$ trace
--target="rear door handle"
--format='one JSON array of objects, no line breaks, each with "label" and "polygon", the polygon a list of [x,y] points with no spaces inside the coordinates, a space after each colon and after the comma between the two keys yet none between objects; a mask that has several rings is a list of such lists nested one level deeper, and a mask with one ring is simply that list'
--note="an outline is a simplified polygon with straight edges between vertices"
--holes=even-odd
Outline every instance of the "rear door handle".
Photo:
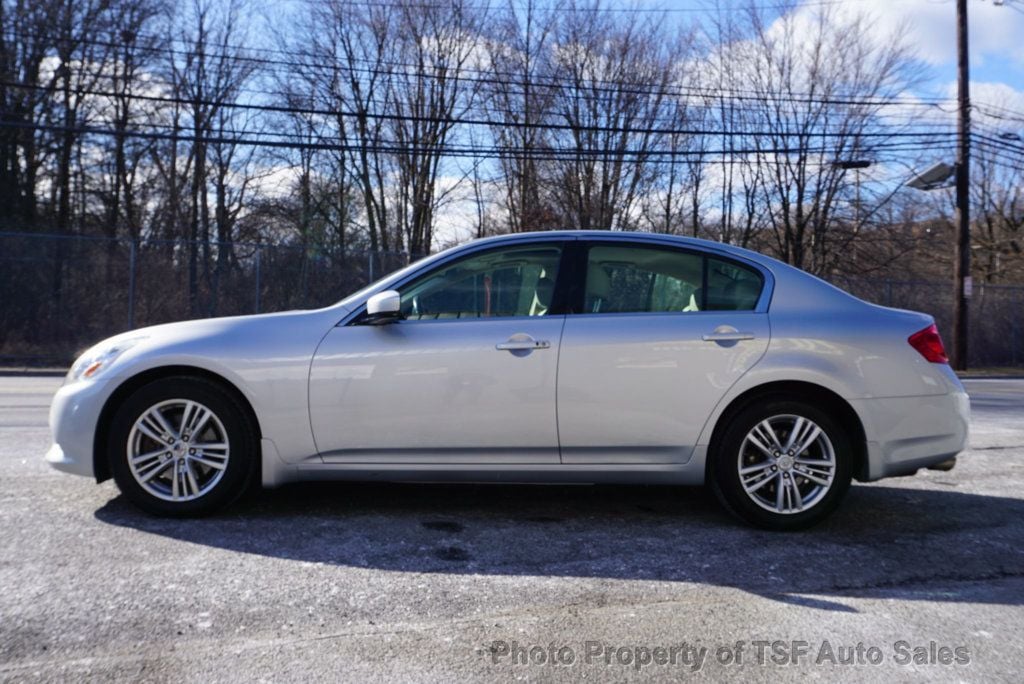
[{"label": "rear door handle", "polygon": [[495,347],[497,350],[510,351],[523,351],[545,349],[551,348],[550,342],[546,340],[536,340],[528,337],[525,339],[516,339],[510,338],[508,341],[496,344]]},{"label": "rear door handle", "polygon": [[728,330],[716,329],[714,332],[702,335],[702,340],[715,342],[751,340],[755,339],[755,334],[748,332],[741,332],[734,329]]}]

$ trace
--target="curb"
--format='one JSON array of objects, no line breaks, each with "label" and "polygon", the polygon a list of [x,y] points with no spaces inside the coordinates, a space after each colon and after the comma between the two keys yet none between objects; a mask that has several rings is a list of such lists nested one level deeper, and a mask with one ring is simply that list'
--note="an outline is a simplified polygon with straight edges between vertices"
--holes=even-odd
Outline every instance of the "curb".
[{"label": "curb", "polygon": [[0,377],[62,377],[67,374],[67,369],[51,368],[0,368]]}]

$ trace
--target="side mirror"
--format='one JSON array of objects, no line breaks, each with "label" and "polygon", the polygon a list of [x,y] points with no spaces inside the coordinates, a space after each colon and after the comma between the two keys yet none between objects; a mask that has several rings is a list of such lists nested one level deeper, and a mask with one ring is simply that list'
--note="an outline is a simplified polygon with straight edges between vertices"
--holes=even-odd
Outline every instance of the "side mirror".
[{"label": "side mirror", "polygon": [[394,290],[385,290],[370,297],[367,301],[365,322],[374,325],[390,323],[400,319],[401,296],[399,292]]}]

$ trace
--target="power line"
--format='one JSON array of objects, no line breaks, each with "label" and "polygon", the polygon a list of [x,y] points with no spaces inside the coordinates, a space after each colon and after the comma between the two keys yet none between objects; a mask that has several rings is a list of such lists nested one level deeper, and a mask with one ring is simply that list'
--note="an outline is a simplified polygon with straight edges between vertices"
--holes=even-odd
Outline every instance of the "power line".
[{"label": "power line", "polygon": [[1024,155],[1024,145],[1013,144],[1012,142],[997,138],[980,134],[974,134],[971,139],[977,139],[1008,151]]},{"label": "power line", "polygon": [[[925,139],[950,137],[954,132],[910,131],[881,132],[867,131],[827,131],[823,130],[797,131],[782,128],[766,130],[728,130],[700,128],[659,128],[644,126],[635,127],[596,125],[583,123],[525,122],[501,121],[500,126],[504,128],[557,130],[650,135],[719,136],[723,137],[834,138],[854,140],[866,138],[904,138]],[[88,95],[96,97],[122,98],[167,104],[216,107],[252,111],[331,117],[343,116],[352,118],[451,125],[494,126],[496,121],[461,116],[447,117],[395,114],[336,109],[329,109],[232,102],[180,96],[165,96],[141,94],[126,94],[91,88],[79,88],[74,91],[76,95]],[[49,90],[44,86],[23,84],[0,80],[0,86],[36,90]]]},{"label": "power line", "polygon": [[[803,146],[790,148],[758,147],[735,149],[669,150],[658,149],[642,150],[598,148],[562,148],[545,147],[538,150],[523,151],[515,148],[496,146],[485,147],[477,146],[458,147],[453,145],[422,147],[385,141],[368,144],[355,143],[267,140],[242,136],[196,135],[184,132],[167,133],[131,130],[122,131],[88,126],[67,126],[48,124],[23,124],[18,122],[0,121],[0,128],[15,128],[41,130],[56,132],[182,142],[198,142],[210,145],[241,145],[261,147],[351,152],[364,150],[370,153],[405,153],[427,151],[450,157],[471,157],[546,160],[575,160],[582,158],[642,159],[648,161],[667,158],[705,157],[715,155],[786,155],[795,154],[815,156],[835,153],[835,149]],[[947,145],[894,143],[877,145],[875,149],[898,150],[925,150],[940,149]]]},{"label": "power line", "polygon": [[[983,110],[983,115],[996,119],[1024,123],[1024,112],[1019,112],[1001,107],[997,110],[989,105],[983,103],[980,105],[972,105]],[[1003,113],[995,113],[1000,110]]]},{"label": "power line", "polygon": [[[849,4],[849,0],[809,0],[802,2],[795,2],[766,5],[743,5],[738,7],[712,8],[682,7],[628,7],[563,5],[559,6],[542,6],[532,8],[539,13],[560,13],[609,14],[710,14],[720,10],[728,12],[738,12],[776,10],[794,10],[806,7],[817,7]],[[500,10],[505,3],[497,2],[490,4],[475,5],[458,2],[441,3],[433,2],[388,2],[368,0],[346,0],[347,5],[378,9],[402,10],[407,8],[416,9],[451,9],[455,7],[463,10],[478,11]],[[527,9],[520,4],[519,9]]]},{"label": "power line", "polygon": [[1024,170],[1024,154],[1017,152],[1010,152],[1000,147],[984,141],[978,141],[976,147],[990,155],[986,160],[1007,165],[1015,170]]},{"label": "power line", "polygon": [[[937,99],[886,97],[864,97],[837,95],[833,97],[823,97],[805,93],[778,94],[724,87],[709,90],[705,87],[677,84],[663,88],[630,87],[617,80],[587,78],[579,82],[588,92],[659,97],[673,96],[682,98],[695,95],[721,99],[723,93],[729,93],[729,99],[760,102],[778,102],[823,105],[875,107],[888,106],[932,107],[953,103],[950,98]],[[280,66],[309,71],[369,74],[384,77],[432,77],[422,71],[423,65],[403,63],[390,60],[379,62],[367,59],[351,58],[345,63],[322,64],[324,55],[297,50],[289,53],[269,48],[236,47],[239,52],[266,52],[308,57],[313,61],[276,60],[207,50],[204,45],[203,56],[210,59],[249,62],[268,67]],[[529,81],[517,81],[524,76],[517,72],[475,68],[461,63],[455,75],[445,77],[454,82],[562,90],[575,85],[552,77],[531,77]],[[149,53],[193,57],[196,53],[190,50],[153,47],[143,49]],[[75,43],[114,48],[125,47],[121,41],[102,41],[96,38],[78,38]],[[189,45],[185,40],[171,38],[169,42],[178,42]],[[352,62],[370,65],[361,67],[353,66]],[[461,74],[482,74],[472,78]],[[12,35],[19,35],[24,32],[8,31]]]}]

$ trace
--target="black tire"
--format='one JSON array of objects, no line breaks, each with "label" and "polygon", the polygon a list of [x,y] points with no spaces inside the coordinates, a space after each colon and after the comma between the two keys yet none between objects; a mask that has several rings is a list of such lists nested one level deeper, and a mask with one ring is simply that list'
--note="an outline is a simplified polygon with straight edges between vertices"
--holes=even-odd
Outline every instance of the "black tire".
[{"label": "black tire", "polygon": [[[229,506],[250,488],[258,471],[259,443],[257,429],[238,399],[219,384],[202,378],[186,376],[174,376],[151,382],[132,393],[114,413],[110,427],[107,449],[111,472],[121,492],[139,508],[154,515],[172,517],[196,517],[210,514]],[[129,442],[136,422],[151,408],[163,402],[171,402],[178,399],[196,402],[212,411],[218,423],[211,429],[223,430],[229,449],[225,468],[217,469],[201,466],[202,460],[189,465],[198,473],[195,481],[202,483],[205,472],[209,489],[188,500],[165,500],[142,485],[129,464]],[[165,485],[160,478],[172,478],[166,469],[175,470],[173,463],[178,454],[169,450],[163,458],[172,461],[148,487],[155,489]],[[149,450],[155,444],[150,438],[136,435],[133,439],[145,440]],[[173,410],[174,404],[170,404],[168,410]]]},{"label": "black tire", "polygon": [[[794,530],[807,528],[820,522],[835,510],[849,489],[853,468],[853,445],[850,435],[836,419],[826,411],[805,401],[776,397],[770,397],[753,403],[732,416],[710,454],[708,481],[718,499],[729,512],[751,525],[770,530]],[[781,461],[774,460],[749,443],[744,447],[747,434],[766,419],[778,420],[783,427],[792,419],[786,417],[801,417],[816,424],[830,443],[834,459],[833,478],[827,489],[807,479],[787,460],[783,469]],[[769,510],[755,502],[756,497],[774,498],[785,475],[787,484],[792,480],[794,488],[807,487],[804,493],[815,492],[817,497],[809,497],[813,503],[805,508],[787,504],[796,499],[787,499],[782,507],[797,510],[788,512]],[[779,463],[763,474],[748,477],[765,477],[765,484],[754,494],[748,494],[741,481],[740,470],[741,459],[748,466],[760,467],[761,463]],[[815,451],[818,455],[806,453],[801,457],[823,459],[828,447],[816,441],[808,451]],[[788,433],[780,432],[781,441],[787,441]],[[762,483],[759,478],[752,486]]]}]

